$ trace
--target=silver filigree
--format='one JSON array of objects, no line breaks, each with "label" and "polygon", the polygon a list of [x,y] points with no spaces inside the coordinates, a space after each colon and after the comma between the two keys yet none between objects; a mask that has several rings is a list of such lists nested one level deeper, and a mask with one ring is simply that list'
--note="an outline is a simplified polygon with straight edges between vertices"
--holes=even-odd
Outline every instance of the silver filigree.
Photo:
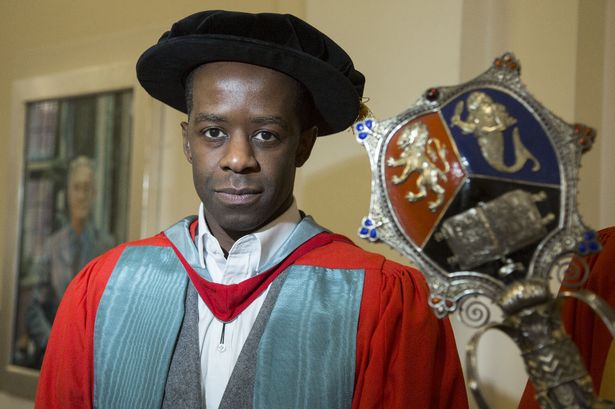
[{"label": "silver filigree", "polygon": [[[355,124],[354,130],[358,141],[367,149],[372,173],[372,190],[369,215],[362,221],[359,233],[365,240],[385,242],[411,260],[425,274],[431,293],[429,304],[439,318],[458,311],[459,318],[468,325],[480,329],[468,345],[468,377],[470,387],[480,407],[488,407],[479,389],[475,354],[480,336],[489,329],[498,329],[512,337],[522,352],[528,373],[536,388],[538,401],[545,408],[601,406],[615,408],[614,404],[596,398],[575,346],[565,334],[559,318],[558,302],[550,292],[548,283],[551,273],[557,274],[568,288],[581,286],[587,278],[588,268],[577,256],[569,263],[571,253],[584,256],[601,250],[595,233],[584,224],[577,209],[576,184],[581,156],[594,143],[595,131],[587,126],[568,124],[540,104],[528,91],[520,78],[520,63],[511,53],[498,57],[488,70],[469,82],[455,86],[431,88],[412,106],[395,117],[381,121],[369,118]],[[587,303],[601,316],[610,330],[615,333],[615,314],[603,303],[580,292],[576,297]],[[502,309],[504,319],[501,323],[491,323],[490,309],[482,299],[489,300]]]},{"label": "silver filigree", "polygon": [[590,270],[587,262],[584,258],[574,257],[574,255],[564,255],[555,261],[553,269],[555,276],[562,286],[569,289],[579,289],[585,284],[589,277]]},{"label": "silver filigree", "polygon": [[490,322],[491,316],[491,311],[484,301],[476,297],[465,297],[459,305],[459,312],[458,316],[461,322],[470,327],[477,328],[483,327],[485,325]]}]

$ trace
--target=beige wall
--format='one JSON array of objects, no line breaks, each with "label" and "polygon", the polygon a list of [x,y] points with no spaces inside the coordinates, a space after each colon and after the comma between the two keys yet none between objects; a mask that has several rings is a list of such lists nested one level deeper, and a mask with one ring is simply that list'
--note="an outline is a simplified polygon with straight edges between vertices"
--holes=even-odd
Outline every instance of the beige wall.
[{"label": "beige wall", "polygon": [[613,160],[615,151],[615,140],[613,136],[615,128],[615,98],[615,1],[606,1],[606,10],[604,14],[605,39],[604,46],[603,85],[602,92],[603,102],[601,111],[602,117],[600,144],[600,171],[599,176],[600,190],[600,226],[610,226],[615,225],[615,184],[611,175],[615,175],[615,160]]},{"label": "beige wall", "polygon": [[[464,81],[482,72],[496,55],[513,50],[523,63],[522,78],[535,96],[568,122],[584,121],[600,129],[614,129],[615,87],[615,7],[613,1],[575,0],[510,1],[492,0],[438,0],[434,1],[402,0],[360,1],[356,0],[232,1],[74,1],[60,0],[33,2],[6,0],[0,3],[0,50],[4,58],[0,68],[0,139],[10,142],[10,101],[12,83],[16,80],[118,63],[134,64],[138,56],[172,22],[191,11],[220,7],[256,11],[290,11],[302,16],[338,41],[353,56],[356,66],[368,76],[366,95],[376,118],[390,117],[411,104],[427,87]],[[132,210],[138,221],[132,236],[154,233],[182,216],[196,211],[197,199],[193,192],[191,177],[180,151],[179,114],[151,101],[139,111],[148,117],[137,129],[136,161],[145,165],[141,172],[147,183],[132,187],[137,206]],[[312,158],[298,176],[296,194],[300,207],[334,230],[354,236],[361,218],[368,212],[369,176],[367,157],[350,132],[319,140]],[[615,143],[601,132],[596,148],[583,162],[581,208],[587,221],[597,227],[615,224],[615,189],[606,176],[615,173]],[[523,370],[512,343],[492,335],[483,342],[481,374],[487,380],[488,396],[497,408],[513,408],[524,382]],[[3,150],[0,154],[0,227],[4,232],[16,216],[16,186],[18,182],[18,160]],[[0,392],[0,407],[24,408],[32,405]],[[464,343],[471,331],[457,326],[458,342]],[[361,244],[401,260],[392,250]],[[6,319],[6,304],[0,299],[0,323]],[[0,242],[0,260],[7,260],[6,243]],[[4,263],[3,277],[14,272]]]}]

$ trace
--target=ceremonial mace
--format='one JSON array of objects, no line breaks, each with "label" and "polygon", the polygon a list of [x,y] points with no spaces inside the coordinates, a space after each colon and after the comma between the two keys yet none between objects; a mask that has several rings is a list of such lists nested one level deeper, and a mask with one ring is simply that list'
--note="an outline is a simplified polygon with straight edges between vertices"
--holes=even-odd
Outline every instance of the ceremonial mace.
[{"label": "ceremonial mace", "polygon": [[[527,373],[536,390],[536,399],[543,408],[615,408],[615,402],[601,400],[594,394],[591,380],[581,360],[577,347],[565,333],[560,318],[560,300],[565,297],[577,298],[591,307],[615,337],[615,314],[603,300],[587,290],[563,291],[554,296],[549,289],[549,279],[554,274],[569,288],[583,285],[589,273],[587,265],[580,257],[600,251],[596,233],[584,224],[577,209],[577,180],[581,155],[590,149],[595,137],[594,129],[578,124],[567,124],[534,99],[520,79],[520,63],[510,52],[495,60],[490,68],[475,79],[457,86],[430,88],[413,106],[391,119],[379,121],[368,117],[353,126],[357,140],[367,149],[372,173],[370,210],[359,230],[359,236],[373,242],[383,241],[407,257],[424,273],[430,289],[429,303],[439,318],[458,310],[459,317],[468,325],[479,328],[467,345],[466,362],[469,387],[479,407],[488,408],[479,386],[476,352],[479,339],[487,330],[498,329],[512,338],[521,351]],[[502,309],[503,321],[492,323],[485,299]]]}]

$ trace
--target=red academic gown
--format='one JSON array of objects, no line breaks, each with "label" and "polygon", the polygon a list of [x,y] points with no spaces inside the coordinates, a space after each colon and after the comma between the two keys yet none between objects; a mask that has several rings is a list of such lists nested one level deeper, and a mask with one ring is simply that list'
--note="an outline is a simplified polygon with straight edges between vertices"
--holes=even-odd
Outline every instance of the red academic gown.
[{"label": "red academic gown", "polygon": [[[382,256],[366,252],[349,243],[334,242],[310,252],[298,260],[296,264],[336,268],[365,269],[364,284],[357,328],[355,385],[351,408],[467,408],[466,391],[452,330],[447,319],[438,320],[427,305],[428,289],[424,279],[418,271],[387,260]],[[70,285],[57,313],[43,365],[38,387],[36,401],[36,408],[92,408],[94,378],[93,349],[94,323],[99,302],[116,263],[127,243],[96,259],[83,270]],[[166,237],[160,234],[152,238],[128,244],[132,246],[170,246]]]},{"label": "red academic gown", "polygon": [[[594,391],[599,396],[608,353],[613,340],[609,332],[602,322],[588,306],[576,299],[569,298],[564,301],[562,309],[562,319],[567,332],[578,347],[583,361],[592,379]],[[590,275],[584,287],[595,293],[615,309],[615,226],[598,231],[598,238],[603,247],[601,252],[586,258],[590,269]],[[529,381],[519,405],[519,409],[541,408],[534,398],[535,391],[533,387]]]}]

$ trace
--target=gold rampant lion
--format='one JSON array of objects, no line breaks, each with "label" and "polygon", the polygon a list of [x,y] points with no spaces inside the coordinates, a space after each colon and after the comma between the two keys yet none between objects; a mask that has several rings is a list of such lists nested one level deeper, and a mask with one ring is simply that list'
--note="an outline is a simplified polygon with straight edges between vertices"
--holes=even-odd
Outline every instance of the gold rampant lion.
[{"label": "gold rampant lion", "polygon": [[451,119],[451,125],[459,127],[464,134],[473,134],[477,139],[483,156],[490,166],[501,172],[514,173],[522,169],[528,160],[534,162],[531,170],[535,172],[539,170],[541,166],[536,158],[522,143],[518,128],[514,127],[512,134],[515,158],[515,163],[511,165],[504,164],[504,131],[511,126],[515,125],[517,120],[509,115],[504,105],[494,102],[487,94],[480,92],[473,92],[467,99],[467,108],[468,114],[466,120],[460,119],[464,108],[464,101],[459,101],[456,106],[454,114]]},{"label": "gold rampant lion", "polygon": [[[397,141],[397,145],[401,151],[399,158],[388,157],[386,165],[392,167],[404,166],[402,173],[391,178],[392,184],[402,184],[414,171],[419,174],[416,182],[417,192],[409,191],[405,197],[409,202],[416,202],[426,197],[429,190],[437,195],[437,199],[428,203],[429,208],[433,213],[440,207],[444,199],[445,190],[438,182],[447,180],[446,173],[450,170],[450,166],[446,159],[447,150],[438,139],[431,138],[425,124],[420,121],[404,129]],[[440,169],[436,164],[439,159],[444,165],[444,169]]]}]

